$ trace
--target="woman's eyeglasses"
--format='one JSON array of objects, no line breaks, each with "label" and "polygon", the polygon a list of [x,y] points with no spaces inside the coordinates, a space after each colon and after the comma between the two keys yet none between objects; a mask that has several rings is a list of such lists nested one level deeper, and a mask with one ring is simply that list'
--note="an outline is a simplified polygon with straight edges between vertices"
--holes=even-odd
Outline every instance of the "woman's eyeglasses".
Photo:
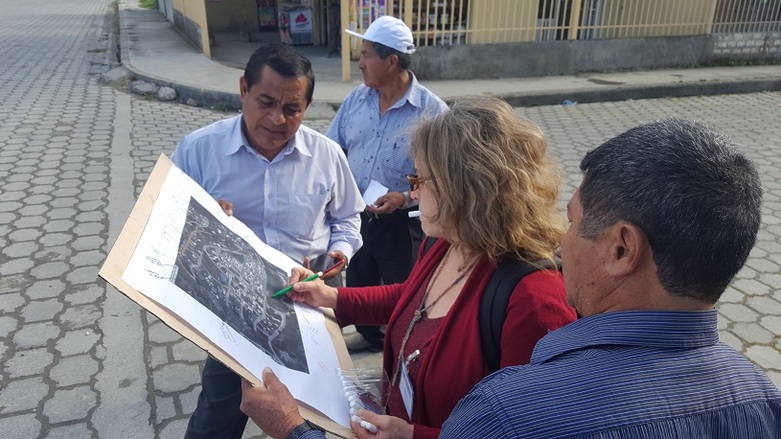
[{"label": "woman's eyeglasses", "polygon": [[420,177],[416,174],[412,174],[406,176],[410,186],[410,191],[417,191],[422,183],[434,180],[430,177]]}]

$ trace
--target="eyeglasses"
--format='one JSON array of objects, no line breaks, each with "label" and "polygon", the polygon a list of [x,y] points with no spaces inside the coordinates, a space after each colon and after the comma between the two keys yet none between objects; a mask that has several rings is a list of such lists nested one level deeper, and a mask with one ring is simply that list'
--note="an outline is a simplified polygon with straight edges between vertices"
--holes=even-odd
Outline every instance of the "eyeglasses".
[{"label": "eyeglasses", "polygon": [[429,181],[433,181],[433,177],[420,177],[416,174],[406,175],[406,177],[410,185],[410,191],[417,191],[422,183]]}]

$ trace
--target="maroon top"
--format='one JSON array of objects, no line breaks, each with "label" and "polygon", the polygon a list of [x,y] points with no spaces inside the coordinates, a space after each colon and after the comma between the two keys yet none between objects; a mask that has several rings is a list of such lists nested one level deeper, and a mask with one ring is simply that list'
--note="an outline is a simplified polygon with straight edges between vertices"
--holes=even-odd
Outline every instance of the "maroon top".
[{"label": "maroon top", "polygon": [[[422,319],[415,324],[404,349],[403,358],[408,359],[413,352],[418,351],[417,355],[408,362],[408,370],[411,383],[416,382],[420,373],[421,359],[430,345],[444,317],[430,319],[424,314]],[[413,317],[415,310],[419,309],[420,304],[423,299],[429,279],[418,290],[413,298],[401,313],[399,318],[389,335],[393,357],[396,362],[393,371],[394,375],[398,366],[398,353],[402,343]],[[399,383],[402,378],[400,370],[397,382],[390,390],[387,408],[388,412],[407,421],[411,422],[407,415],[403,400],[401,395]],[[392,381],[393,374],[387,378]]]},{"label": "maroon top", "polygon": [[[448,314],[440,320],[429,343],[415,362],[414,397],[412,420],[415,438],[434,438],[454,407],[489,371],[482,354],[478,316],[481,296],[497,266],[486,258],[480,258]],[[420,304],[420,293],[449,246],[445,239],[440,239],[415,265],[407,280],[402,284],[354,288],[339,288],[336,315],[340,325],[388,325],[383,358],[386,374],[390,380],[397,366],[397,359],[393,347],[400,346],[399,327],[403,338],[411,318],[410,312]],[[565,302],[565,291],[561,275],[558,271],[540,270],[526,276],[517,284],[509,301],[507,317],[503,327],[500,366],[528,364],[535,344],[548,332],[575,320],[577,313]],[[406,412],[401,404],[401,411],[389,410],[389,414],[406,420]]]}]

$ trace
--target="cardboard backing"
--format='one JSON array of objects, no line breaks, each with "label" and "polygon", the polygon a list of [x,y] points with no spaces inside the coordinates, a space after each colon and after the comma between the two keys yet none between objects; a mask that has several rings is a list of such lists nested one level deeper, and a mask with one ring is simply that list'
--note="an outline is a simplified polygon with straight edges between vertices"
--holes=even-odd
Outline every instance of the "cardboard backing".
[{"label": "cardboard backing", "polygon": [[[262,381],[251,373],[218,346],[207,338],[190,324],[168,309],[139,292],[122,280],[122,276],[144,230],[162,186],[173,164],[165,155],[161,154],[142,191],[130,215],[99,272],[99,276],[123,294],[146,310],[150,312],[174,330],[204,350],[210,355],[227,366],[243,378],[256,385],[262,385]],[[353,365],[345,345],[341,332],[330,309],[323,309],[327,330],[334,345],[341,368],[351,370]],[[304,403],[297,401],[302,416],[329,432],[339,437],[354,438],[352,432]]]}]

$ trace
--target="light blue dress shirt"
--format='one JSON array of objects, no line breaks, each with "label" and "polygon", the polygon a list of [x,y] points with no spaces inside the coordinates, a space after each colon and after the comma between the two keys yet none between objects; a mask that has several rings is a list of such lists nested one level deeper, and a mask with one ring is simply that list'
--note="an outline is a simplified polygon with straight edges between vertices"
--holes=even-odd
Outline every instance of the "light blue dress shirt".
[{"label": "light blue dress shirt", "polygon": [[240,115],[196,130],[183,138],[172,155],[172,161],[217,200],[224,199],[234,204],[234,216],[248,226],[262,241],[300,263],[307,257],[312,259],[335,250],[340,250],[349,258],[361,247],[359,212],[364,211],[365,205],[357,188],[344,155],[338,145],[323,135],[303,125],[280,153],[270,161],[251,148],[242,131],[242,116]]},{"label": "light blue dress shirt", "polygon": [[379,92],[375,89],[360,85],[350,93],[339,109],[326,135],[335,141],[345,150],[351,170],[361,192],[365,192],[371,180],[375,180],[393,192],[402,192],[410,188],[405,176],[414,172],[414,163],[410,153],[410,138],[416,124],[420,119],[429,115],[437,115],[447,110],[447,104],[418,82],[414,75],[410,72],[412,83],[405,95],[381,116],[379,112]]},{"label": "light blue dress shirt", "polygon": [[603,313],[581,319],[546,335],[536,344],[530,365],[505,368],[485,378],[456,406],[441,430],[441,438],[687,438],[778,439],[781,435],[781,393],[765,374],[740,354],[718,340],[716,310],[704,312],[656,312],[636,311]]}]

